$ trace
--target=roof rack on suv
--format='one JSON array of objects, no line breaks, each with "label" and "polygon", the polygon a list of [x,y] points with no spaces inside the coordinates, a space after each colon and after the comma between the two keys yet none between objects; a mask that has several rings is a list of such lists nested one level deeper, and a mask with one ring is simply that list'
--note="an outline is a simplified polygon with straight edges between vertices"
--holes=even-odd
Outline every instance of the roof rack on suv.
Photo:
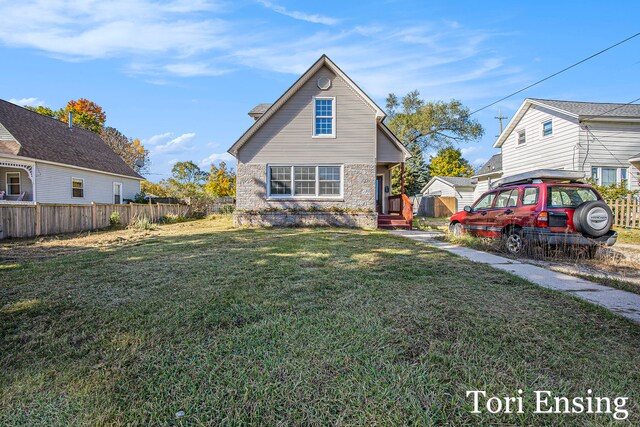
[{"label": "roof rack on suv", "polygon": [[502,187],[510,185],[515,185],[528,183],[557,182],[581,182],[585,176],[584,172],[568,170],[541,169],[505,177],[492,183],[491,187],[494,188]]}]

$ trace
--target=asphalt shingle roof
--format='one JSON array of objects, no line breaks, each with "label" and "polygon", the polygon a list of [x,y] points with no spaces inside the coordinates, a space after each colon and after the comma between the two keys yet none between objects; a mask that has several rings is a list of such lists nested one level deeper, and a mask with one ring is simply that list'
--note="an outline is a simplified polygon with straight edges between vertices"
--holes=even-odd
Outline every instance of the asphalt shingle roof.
[{"label": "asphalt shingle roof", "polygon": [[0,99],[0,122],[13,136],[21,146],[18,156],[53,162],[137,178],[143,178],[134,171],[96,134],[90,131],[75,127],[71,131],[66,123],[31,111],[6,101]]},{"label": "asphalt shingle roof", "polygon": [[502,169],[502,158],[500,153],[493,155],[477,172],[476,170],[476,175],[482,175],[494,172],[501,171]]},{"label": "asphalt shingle roof", "polygon": [[458,177],[440,176],[437,178],[439,178],[455,186],[462,187],[471,187],[473,186],[472,182],[472,178]]},{"label": "asphalt shingle roof", "polygon": [[640,104],[603,103],[568,101],[539,99],[531,98],[531,100],[539,102],[548,105],[552,107],[561,109],[580,116],[624,117],[640,117]]}]

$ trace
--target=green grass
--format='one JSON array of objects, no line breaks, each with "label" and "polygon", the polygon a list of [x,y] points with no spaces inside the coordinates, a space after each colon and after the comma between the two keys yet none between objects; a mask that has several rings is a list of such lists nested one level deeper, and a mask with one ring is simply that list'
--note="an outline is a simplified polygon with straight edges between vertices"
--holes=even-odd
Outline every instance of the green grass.
[{"label": "green grass", "polygon": [[622,243],[640,245],[640,229],[628,229],[621,227],[613,227],[618,232],[618,236],[617,243]]},{"label": "green grass", "polygon": [[448,231],[449,217],[443,217],[435,218],[431,217],[415,216],[413,219],[413,226],[415,229],[431,231]]},{"label": "green grass", "polygon": [[[612,416],[565,416],[533,415],[533,399],[525,399],[525,415],[470,415],[471,403],[465,390],[482,389],[491,394],[512,396],[520,387],[528,396],[534,390],[551,390],[556,395],[583,396],[590,387],[596,395],[630,397],[628,425],[640,424],[640,328],[603,310],[564,295],[534,286],[513,276],[385,232],[342,229],[231,229],[223,222],[206,220],[162,226],[146,239],[38,262],[11,261],[0,269],[0,425],[171,425],[271,425],[282,424],[305,425],[599,425],[612,423]],[[178,410],[185,410],[184,418],[174,418]]]}]

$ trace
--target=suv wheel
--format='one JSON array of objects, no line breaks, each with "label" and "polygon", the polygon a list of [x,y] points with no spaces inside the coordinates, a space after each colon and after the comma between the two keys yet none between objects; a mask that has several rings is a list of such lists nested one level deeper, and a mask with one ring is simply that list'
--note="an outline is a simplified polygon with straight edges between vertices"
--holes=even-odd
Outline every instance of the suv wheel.
[{"label": "suv wheel", "polygon": [[523,254],[525,249],[525,240],[522,234],[521,230],[514,228],[510,228],[504,236],[504,244],[507,251],[509,254],[517,256]]}]

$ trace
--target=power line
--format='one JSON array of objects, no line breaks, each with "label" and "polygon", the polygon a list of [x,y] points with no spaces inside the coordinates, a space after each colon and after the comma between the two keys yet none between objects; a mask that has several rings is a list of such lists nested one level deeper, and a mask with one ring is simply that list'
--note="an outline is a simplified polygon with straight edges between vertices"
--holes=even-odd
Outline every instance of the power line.
[{"label": "power line", "polygon": [[496,101],[489,104],[468,114],[472,115],[476,113],[492,106],[507,99],[528,89],[554,77],[587,61],[618,46],[640,35],[640,33],[637,33],[600,51],[569,66],[544,78],[533,83]]}]

